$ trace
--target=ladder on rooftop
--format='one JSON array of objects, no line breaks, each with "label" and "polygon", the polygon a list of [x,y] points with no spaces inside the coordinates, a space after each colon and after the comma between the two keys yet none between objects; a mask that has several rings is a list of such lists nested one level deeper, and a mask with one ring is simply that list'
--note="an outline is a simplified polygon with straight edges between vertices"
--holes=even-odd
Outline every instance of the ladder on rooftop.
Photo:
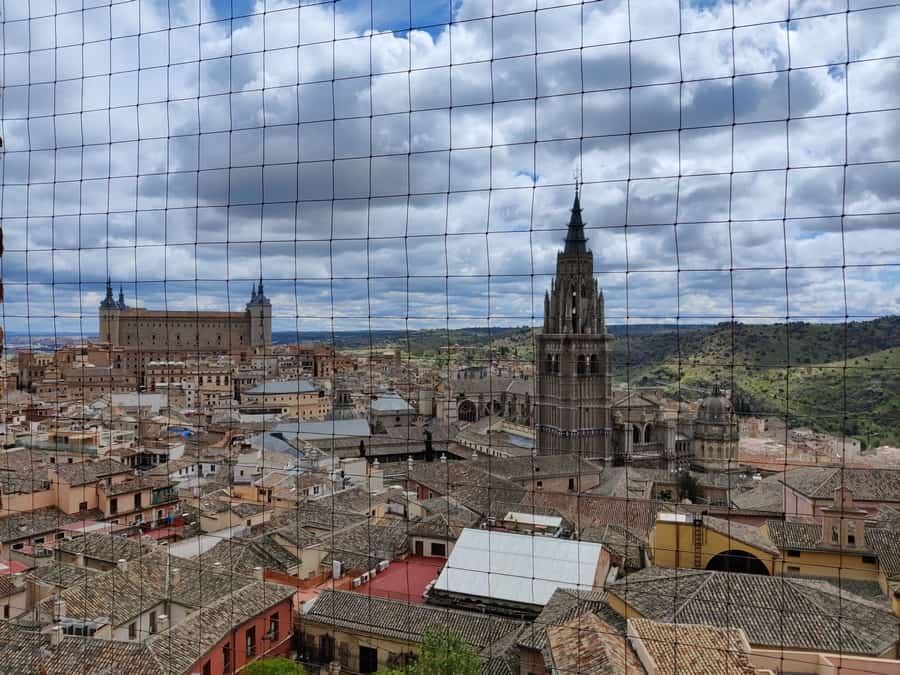
[{"label": "ladder on rooftop", "polygon": [[703,535],[703,521],[702,517],[695,517],[693,520],[693,531],[694,569],[698,569],[701,567],[702,559]]}]

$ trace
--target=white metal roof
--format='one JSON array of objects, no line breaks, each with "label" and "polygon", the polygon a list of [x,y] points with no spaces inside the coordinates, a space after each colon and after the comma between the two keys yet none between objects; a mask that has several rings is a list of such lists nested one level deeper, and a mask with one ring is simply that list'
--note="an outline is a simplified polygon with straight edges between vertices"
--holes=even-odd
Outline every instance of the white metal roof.
[{"label": "white metal roof", "polygon": [[465,529],[458,539],[448,560],[434,586],[438,590],[467,595],[534,605],[545,605],[558,587],[593,590],[602,549],[600,544],[547,537],[476,529]]}]

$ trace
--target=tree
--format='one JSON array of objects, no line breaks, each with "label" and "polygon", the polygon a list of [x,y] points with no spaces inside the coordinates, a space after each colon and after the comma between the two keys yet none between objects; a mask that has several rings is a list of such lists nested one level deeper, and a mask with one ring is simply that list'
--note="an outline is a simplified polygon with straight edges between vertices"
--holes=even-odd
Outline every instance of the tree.
[{"label": "tree", "polygon": [[698,480],[692,475],[686,471],[678,476],[677,485],[680,499],[688,499],[695,504],[700,494],[700,488]]},{"label": "tree", "polygon": [[482,671],[481,662],[475,649],[463,640],[459,634],[443,627],[432,627],[425,630],[423,634],[418,657],[415,663],[406,669],[393,669],[380,671],[375,675],[479,675]]},{"label": "tree", "polygon": [[306,675],[306,671],[301,664],[284,657],[274,657],[276,658],[263,659],[255,661],[251,663],[241,670],[242,675]]}]

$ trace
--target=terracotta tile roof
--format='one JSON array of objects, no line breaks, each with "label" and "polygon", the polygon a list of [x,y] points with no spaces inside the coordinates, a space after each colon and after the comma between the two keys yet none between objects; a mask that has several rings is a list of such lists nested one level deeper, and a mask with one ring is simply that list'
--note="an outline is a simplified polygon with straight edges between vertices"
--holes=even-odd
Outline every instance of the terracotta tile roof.
[{"label": "terracotta tile roof", "polygon": [[822,529],[821,523],[813,519],[793,520],[788,521],[775,519],[766,521],[766,525],[770,538],[777,547],[782,550],[789,549],[815,550],[820,548]]},{"label": "terracotta tile roof", "polygon": [[627,570],[637,570],[643,568],[643,551],[647,548],[648,542],[647,537],[639,532],[632,531],[622,526],[611,524],[606,524],[599,527],[588,527],[581,530],[578,536],[579,540],[594,542],[603,544],[612,555],[621,557]]},{"label": "terracotta tile roof", "polygon": [[68,515],[53,506],[0,518],[0,543],[9,542],[41,535],[56,531],[63,525],[74,523],[83,520],[81,516]]},{"label": "terracotta tile roof", "polygon": [[786,471],[783,476],[782,482],[798,492],[808,497],[818,499],[832,499],[836,488],[845,487],[852,492],[854,500],[896,503],[900,502],[900,471],[893,468],[852,468],[803,467]]},{"label": "terracotta tile roof", "polygon": [[31,581],[60,589],[86,583],[89,578],[101,572],[96,570],[71,564],[59,562],[55,562],[49,565],[37,567],[28,572],[27,576]]},{"label": "terracotta tile roof", "polygon": [[523,648],[540,651],[547,647],[547,628],[554,626],[561,625],[582,614],[596,613],[607,623],[611,624],[621,633],[624,629],[624,620],[606,604],[606,593],[595,591],[578,591],[574,589],[558,588],[533,622],[519,633],[518,644]]},{"label": "terracotta tile roof", "polygon": [[117,563],[120,559],[133,560],[159,548],[153,539],[143,537],[139,539],[125,537],[120,535],[91,532],[86,532],[81,535],[73,538],[69,541],[60,542],[56,547],[60,550],[73,555],[83,554],[87,558],[91,558],[109,563]]},{"label": "terracotta tile roof", "polygon": [[[231,593],[219,594],[219,599],[191,614],[183,621],[148,640],[147,645],[157,662],[164,665],[166,673],[184,673],[235,628],[286,600],[290,599],[297,590],[293,587],[267,582],[254,581],[250,584]],[[292,627],[286,626],[281,629],[288,632]]]},{"label": "terracotta tile roof", "polygon": [[41,658],[44,650],[49,647],[49,638],[41,633],[38,627],[27,626],[8,621],[0,620],[0,668],[3,672],[12,673],[35,673],[40,672]]},{"label": "terracotta tile roof", "polygon": [[703,516],[703,522],[706,527],[730,539],[744,543],[777,556],[779,552],[778,548],[760,528],[733,520],[729,520],[706,515],[708,516]]},{"label": "terracotta tile roof", "polygon": [[124,464],[112,459],[103,459],[101,460],[57,464],[53,467],[58,474],[59,478],[71,486],[77,486],[93,484],[102,478],[108,476],[124,474],[129,474],[133,471]]},{"label": "terracotta tile roof", "polygon": [[628,644],[621,630],[600,619],[597,615],[588,613],[574,618],[561,625],[551,627],[547,629],[550,653],[555,672],[571,674],[588,673],[599,675],[618,675],[626,673],[630,675],[639,675],[645,672],[637,656]]},{"label": "terracotta tile roof", "polygon": [[[790,549],[815,551],[828,550],[822,543],[822,523],[815,519],[809,518],[786,520],[769,520],[766,524],[770,538],[780,550]],[[860,555],[878,555],[880,565],[882,557],[887,561],[889,566],[891,557],[900,554],[900,544],[890,545],[900,539],[900,530],[893,530],[889,528],[878,528],[870,525],[865,527],[865,547],[852,553]]]},{"label": "terracotta tile roof", "polygon": [[[184,673],[235,628],[293,596],[295,589],[284,585],[256,581],[231,593],[220,594],[219,599],[191,614],[175,626],[148,639],[143,643],[127,642],[95,638],[65,637],[53,653],[43,664],[47,675],[71,675],[75,673],[97,672],[124,673],[139,675],[174,675]],[[86,670],[86,664],[90,664],[90,671]]]},{"label": "terracotta tile roof", "polygon": [[408,479],[425,487],[440,496],[450,496],[458,502],[484,516],[492,515],[502,517],[509,510],[497,504],[506,503],[519,503],[526,495],[526,489],[517,484],[491,474],[469,461],[415,462],[408,474]]},{"label": "terracotta tile roof", "polygon": [[43,672],[47,675],[66,675],[96,673],[127,673],[137,675],[160,675],[166,672],[142,643],[130,642],[107,639],[65,636],[50,656],[43,661]]},{"label": "terracotta tile roof", "polygon": [[645,535],[651,530],[656,521],[657,514],[662,511],[671,511],[673,507],[669,504],[651,500],[608,497],[583,493],[578,495],[547,492],[529,493],[522,501],[523,506],[535,505],[554,509],[577,528],[596,527],[608,524],[615,524]]},{"label": "terracotta tile roof", "polygon": [[324,590],[301,620],[409,642],[418,642],[427,628],[443,625],[460,635],[464,641],[481,650],[523,627],[520,622],[476,612],[469,612],[426,605],[410,604],[347,591]]},{"label": "terracotta tile roof", "polygon": [[20,587],[16,586],[11,577],[11,575],[0,575],[0,598],[5,598],[23,592],[26,590],[24,586]]},{"label": "terracotta tile roof", "polygon": [[900,579],[900,529],[886,528],[867,528],[865,533],[866,543],[876,554],[880,568],[888,580],[895,580]]},{"label": "terracotta tile roof", "polygon": [[603,468],[574,454],[497,458],[489,456],[480,456],[476,463],[477,467],[496,476],[510,480],[527,480],[563,476],[587,474],[599,475],[603,472]]},{"label": "terracotta tile roof", "polygon": [[607,591],[629,605],[643,617],[665,622],[691,623],[743,629],[752,645],[802,650],[879,655],[897,643],[898,621],[888,608],[843,591],[824,581],[784,577],[695,570],[648,568],[632,574],[608,586]]},{"label": "terracotta tile roof", "polygon": [[252,575],[256,567],[284,572],[288,572],[299,563],[298,559],[272,540],[272,535],[264,535],[249,540],[233,538],[220,541],[214,546],[202,554],[197,560],[201,566],[207,569],[214,569],[213,565],[219,564],[223,570],[233,570],[236,574]]},{"label": "terracotta tile roof", "polygon": [[749,658],[750,649],[742,630],[704,625],[662,623],[646,619],[630,619],[628,623],[628,633],[633,645],[641,644],[657,669],[652,671],[661,675],[708,675],[712,673],[719,675],[755,675],[756,671]]},{"label": "terracotta tile roof", "polygon": [[102,484],[98,487],[108,496],[114,496],[136,492],[144,490],[157,489],[169,487],[173,485],[168,475],[163,476],[144,474],[140,474],[125,480],[108,485]]}]

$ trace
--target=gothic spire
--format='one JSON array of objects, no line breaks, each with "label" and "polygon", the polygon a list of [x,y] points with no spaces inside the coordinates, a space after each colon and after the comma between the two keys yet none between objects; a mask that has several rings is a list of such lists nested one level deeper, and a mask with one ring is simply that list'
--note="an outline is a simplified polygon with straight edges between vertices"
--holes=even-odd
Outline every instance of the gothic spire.
[{"label": "gothic spire", "polygon": [[565,242],[564,254],[583,254],[588,252],[587,245],[587,241],[584,232],[584,224],[582,220],[582,210],[580,204],[580,192],[578,184],[576,184],[575,196]]},{"label": "gothic spire", "polygon": [[110,278],[108,275],[106,283],[106,294],[104,299],[101,303],[101,308],[109,309],[118,307],[113,296],[113,291]]}]

